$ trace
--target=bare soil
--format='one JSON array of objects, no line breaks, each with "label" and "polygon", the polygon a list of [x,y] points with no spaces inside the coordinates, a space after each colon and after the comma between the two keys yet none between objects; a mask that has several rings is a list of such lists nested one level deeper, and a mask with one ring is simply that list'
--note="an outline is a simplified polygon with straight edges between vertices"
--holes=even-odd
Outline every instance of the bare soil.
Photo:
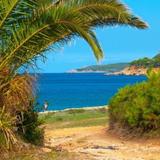
[{"label": "bare soil", "polygon": [[50,127],[46,127],[45,132],[45,146],[48,147],[52,147],[59,151],[67,151],[71,153],[75,153],[80,157],[76,160],[160,160],[160,140],[158,139],[153,140],[147,139],[125,139],[109,133],[106,126],[102,126],[82,127],[71,128],[59,129],[54,128],[53,130],[51,126]]}]

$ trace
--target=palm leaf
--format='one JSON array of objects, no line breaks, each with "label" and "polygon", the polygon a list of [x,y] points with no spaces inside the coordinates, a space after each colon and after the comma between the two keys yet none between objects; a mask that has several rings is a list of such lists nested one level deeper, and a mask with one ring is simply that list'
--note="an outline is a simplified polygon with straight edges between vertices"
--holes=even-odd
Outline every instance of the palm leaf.
[{"label": "palm leaf", "polygon": [[[34,11],[34,18],[28,25],[30,26],[29,30],[26,26],[26,23],[21,23],[20,27],[12,30],[12,38],[9,43],[7,50],[5,50],[6,56],[4,56],[0,68],[2,68],[13,61],[17,63],[22,64],[28,60],[36,57],[36,55],[41,55],[39,54],[43,53],[38,51],[44,51],[43,46],[47,47],[52,44],[57,45],[57,42],[65,42],[71,38],[67,37],[74,37],[75,35],[83,37],[91,46],[95,54],[97,59],[102,58],[102,51],[99,45],[95,39],[94,35],[94,39],[90,34],[85,32],[90,32],[90,28],[97,27],[95,26],[113,25],[117,24],[124,25],[129,25],[134,26],[140,28],[147,28],[146,24],[128,12],[127,8],[122,4],[117,1],[113,0],[108,1],[104,0],[99,1],[95,0],[71,0],[69,1],[62,1],[61,4],[56,6],[52,4],[48,3],[50,5],[39,7],[37,11]],[[65,34],[65,37],[60,36]],[[30,20],[27,21],[30,22]]]},{"label": "palm leaf", "polygon": [[[17,73],[21,67],[36,66],[36,62],[37,58],[41,57],[43,58],[46,50],[51,49],[55,50],[61,47],[72,39],[78,36],[86,40],[86,41],[92,49],[97,61],[103,58],[103,52],[93,31],[95,27],[99,26],[122,25],[134,27],[141,29],[147,28],[147,25],[139,18],[133,15],[128,9],[128,8],[117,0],[0,0],[0,123],[0,138],[3,137],[8,148],[16,141],[14,135],[12,126],[15,126],[12,122],[11,116],[15,117],[17,111],[27,110],[30,105],[30,101],[34,96],[34,81],[32,77],[26,74],[22,75],[17,74]],[[5,107],[5,111],[4,113],[3,107]]]}]

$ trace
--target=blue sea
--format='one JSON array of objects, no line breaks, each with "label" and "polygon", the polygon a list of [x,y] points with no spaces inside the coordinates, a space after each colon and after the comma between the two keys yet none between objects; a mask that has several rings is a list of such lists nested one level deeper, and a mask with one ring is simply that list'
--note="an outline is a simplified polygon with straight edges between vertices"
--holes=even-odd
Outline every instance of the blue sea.
[{"label": "blue sea", "polygon": [[51,74],[38,74],[37,87],[38,85],[37,97],[37,101],[40,106],[43,106],[44,102],[47,101],[49,105],[47,110],[60,110],[68,108],[78,108],[85,107],[98,106],[102,106],[108,104],[109,101],[112,96],[121,88],[125,86],[131,84],[129,85],[134,84],[145,80],[147,78],[144,76],[126,76],[122,75],[116,76],[105,75],[102,73],[78,73],[74,74],[68,73],[55,73]]}]

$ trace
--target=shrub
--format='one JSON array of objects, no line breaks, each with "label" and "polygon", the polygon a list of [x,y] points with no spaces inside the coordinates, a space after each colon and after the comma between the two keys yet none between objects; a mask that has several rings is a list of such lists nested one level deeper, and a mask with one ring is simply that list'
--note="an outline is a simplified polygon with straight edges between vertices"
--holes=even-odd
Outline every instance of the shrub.
[{"label": "shrub", "polygon": [[43,133],[43,128],[40,128],[39,125],[41,124],[38,120],[38,114],[34,109],[34,105],[33,105],[26,111],[25,111],[17,113],[18,116],[20,120],[18,121],[17,126],[18,130],[18,134],[26,141],[33,144],[38,145],[44,144],[43,143],[43,138],[44,140]]},{"label": "shrub", "polygon": [[12,116],[8,113],[6,113],[5,108],[4,106],[1,110],[0,108],[0,150],[3,149],[11,149],[13,144],[16,144],[17,140],[14,133],[13,132],[13,125],[15,122],[15,117]]},{"label": "shrub", "polygon": [[153,133],[153,131],[157,131],[155,132],[159,134],[160,132],[160,73],[149,72],[148,75],[148,80],[138,84],[132,85],[134,86],[127,86],[124,88],[120,89],[118,93],[112,98],[109,104],[109,108],[110,128],[115,130],[117,126],[121,128],[126,130],[124,131],[137,131],[141,134],[146,133]]}]

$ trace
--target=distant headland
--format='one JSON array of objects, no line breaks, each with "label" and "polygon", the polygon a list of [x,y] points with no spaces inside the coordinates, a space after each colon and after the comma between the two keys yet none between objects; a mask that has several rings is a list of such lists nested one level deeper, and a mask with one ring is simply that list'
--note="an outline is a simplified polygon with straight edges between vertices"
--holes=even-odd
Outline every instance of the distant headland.
[{"label": "distant headland", "polygon": [[160,54],[158,54],[152,58],[148,58],[146,57],[136,60],[133,61],[128,63],[117,63],[113,64],[99,65],[94,65],[81,68],[77,69],[74,69],[67,72],[70,73],[105,73],[107,75],[144,75],[146,74],[148,69],[152,67],[155,72],[159,70],[160,70]]}]

